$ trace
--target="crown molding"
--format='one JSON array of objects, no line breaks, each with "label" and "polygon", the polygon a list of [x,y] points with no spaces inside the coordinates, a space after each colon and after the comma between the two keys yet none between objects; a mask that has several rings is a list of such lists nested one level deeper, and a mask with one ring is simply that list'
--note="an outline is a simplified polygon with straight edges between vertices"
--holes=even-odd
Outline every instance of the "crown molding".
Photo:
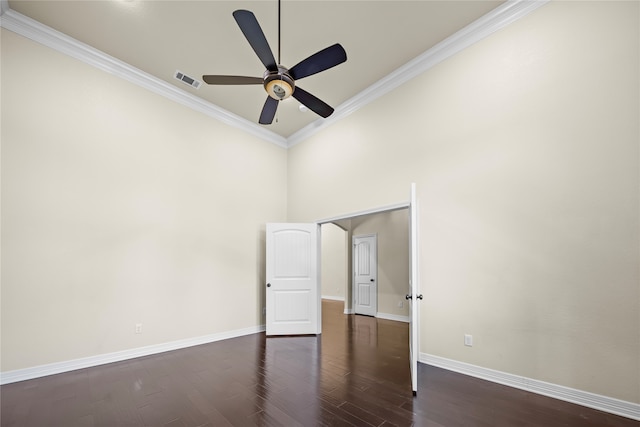
[{"label": "crown molding", "polygon": [[109,73],[117,76],[151,91],[216,119],[228,125],[238,128],[259,138],[285,148],[287,147],[286,138],[279,135],[183,90],[92,47],[17,12],[3,7],[3,12],[0,21],[1,27],[16,33]]},{"label": "crown molding", "polygon": [[353,113],[378,98],[386,94],[464,49],[509,25],[549,2],[551,0],[508,0],[500,6],[462,29],[338,106],[329,118],[317,120],[286,138],[157,78],[109,55],[10,9],[7,0],[0,0],[1,19],[0,26],[112,74],[131,82],[216,119],[224,123],[242,130],[264,140],[285,148],[292,147]]},{"label": "crown molding", "polygon": [[307,139],[319,131],[328,127],[370,103],[423,73],[448,58],[527,15],[550,1],[551,0],[508,0],[503,4],[444,40],[386,76],[353,97],[336,107],[334,112],[328,119],[318,119],[287,138],[288,147],[291,147]]}]

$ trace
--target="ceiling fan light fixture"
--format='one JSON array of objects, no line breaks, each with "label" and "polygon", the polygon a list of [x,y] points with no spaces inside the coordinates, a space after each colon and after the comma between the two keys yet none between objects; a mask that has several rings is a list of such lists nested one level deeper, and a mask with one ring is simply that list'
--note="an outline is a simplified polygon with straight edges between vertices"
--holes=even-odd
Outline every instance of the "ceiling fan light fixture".
[{"label": "ceiling fan light fixture", "polygon": [[270,97],[277,100],[283,100],[291,96],[295,89],[295,83],[293,79],[289,74],[287,68],[278,65],[278,71],[274,72],[267,70],[264,76],[264,87]]}]

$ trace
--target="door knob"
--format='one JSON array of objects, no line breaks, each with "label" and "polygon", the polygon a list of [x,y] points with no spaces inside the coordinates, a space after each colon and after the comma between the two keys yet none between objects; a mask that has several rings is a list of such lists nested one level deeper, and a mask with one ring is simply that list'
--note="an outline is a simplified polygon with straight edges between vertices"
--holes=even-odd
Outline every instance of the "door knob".
[{"label": "door knob", "polygon": [[422,300],[423,299],[423,295],[421,294],[417,296],[416,297],[416,298]]},{"label": "door knob", "polygon": [[271,287],[271,284],[269,283],[268,282],[266,286],[268,287]]},{"label": "door knob", "polygon": [[412,299],[412,296],[409,294],[408,293],[405,297],[406,300],[408,300]]},{"label": "door knob", "polygon": [[372,282],[376,281],[372,278],[369,280]]}]

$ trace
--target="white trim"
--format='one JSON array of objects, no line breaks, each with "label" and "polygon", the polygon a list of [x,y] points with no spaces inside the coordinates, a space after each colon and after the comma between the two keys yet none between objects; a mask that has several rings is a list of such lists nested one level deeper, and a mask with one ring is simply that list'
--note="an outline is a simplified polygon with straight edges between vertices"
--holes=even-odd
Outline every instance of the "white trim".
[{"label": "white trim", "polygon": [[345,308],[343,314],[347,315],[351,315],[354,314],[354,310],[351,308]]},{"label": "white trim", "polygon": [[500,6],[444,40],[386,76],[337,107],[332,115],[326,119],[318,119],[290,136],[287,140],[288,146],[291,147],[307,139],[319,131],[328,127],[403,84],[409,81],[450,57],[534,11],[548,2],[550,0],[508,0]]},{"label": "white trim", "polygon": [[569,402],[640,421],[640,404],[630,402],[546,382],[486,368],[425,353],[420,353],[420,362],[426,364],[490,381]]},{"label": "white trim", "polygon": [[395,211],[409,208],[410,204],[409,202],[404,202],[391,205],[384,206],[346,214],[340,215],[332,217],[314,221],[320,225],[346,219],[351,219],[355,217],[372,214]]},{"label": "white trim", "polygon": [[214,342],[227,339],[258,333],[265,331],[265,325],[202,336],[142,347],[110,353],[55,363],[10,371],[0,373],[0,385],[12,383],[75,370],[92,367],[115,362],[171,351]]},{"label": "white trim", "polygon": [[147,89],[155,93],[205,114],[226,124],[242,130],[264,140],[285,148],[288,146],[285,138],[257,124],[245,119],[162,80],[113,57],[109,55],[13,10],[9,9],[3,12],[0,23],[2,27],[81,61]]},{"label": "white trim", "polygon": [[0,26],[107,72],[111,73],[234,127],[239,128],[264,140],[285,148],[291,147],[305,140],[321,130],[333,124],[466,48],[534,11],[550,0],[508,0],[500,6],[449,37],[407,63],[340,105],[329,118],[316,120],[287,138],[281,136],[255,123],[245,119],[127,64],[19,13],[10,9],[7,0],[0,0],[1,15]]},{"label": "white trim", "polygon": [[324,295],[320,298],[323,299],[335,301],[340,301],[344,302],[345,300],[345,298],[341,296],[330,296]]},{"label": "white trim", "polygon": [[411,322],[409,316],[393,314],[387,313],[377,312],[376,316],[377,318],[407,323]]}]

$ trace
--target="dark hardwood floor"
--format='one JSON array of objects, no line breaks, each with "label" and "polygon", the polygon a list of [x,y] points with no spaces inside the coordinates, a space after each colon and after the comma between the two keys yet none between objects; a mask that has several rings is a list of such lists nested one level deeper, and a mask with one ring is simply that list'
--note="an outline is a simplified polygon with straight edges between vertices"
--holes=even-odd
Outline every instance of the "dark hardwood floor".
[{"label": "dark hardwood floor", "polygon": [[417,398],[412,396],[408,363],[408,324],[361,316],[344,316],[341,302],[323,301],[323,334],[319,337],[301,337],[265,338],[264,334],[257,334],[126,361],[2,386],[0,390],[2,426],[108,426],[433,426],[630,426],[639,427],[639,422],[425,365],[419,365],[419,392]]}]

